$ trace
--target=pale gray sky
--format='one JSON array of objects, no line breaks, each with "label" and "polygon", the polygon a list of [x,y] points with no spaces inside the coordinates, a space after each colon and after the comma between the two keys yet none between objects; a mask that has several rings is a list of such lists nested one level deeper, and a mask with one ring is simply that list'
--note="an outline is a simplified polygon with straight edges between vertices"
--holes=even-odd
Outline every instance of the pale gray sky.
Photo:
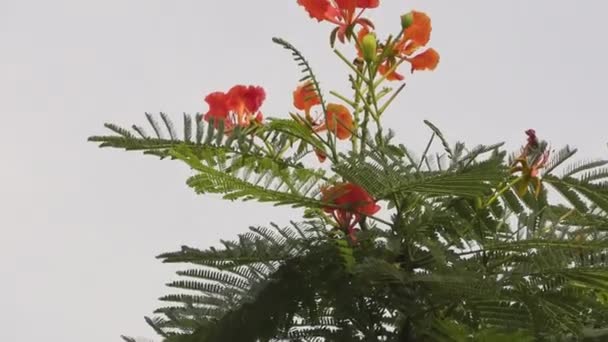
[{"label": "pale gray sky", "polygon": [[[269,94],[263,109],[267,115],[285,116],[291,108],[291,92],[300,76],[288,53],[271,43],[271,36],[282,36],[304,51],[326,88],[346,89],[345,69],[325,45],[331,26],[313,21],[291,0],[240,1],[78,0],[0,0],[0,97],[2,164],[0,171],[0,257],[1,275],[0,341],[31,342],[35,341],[90,342],[118,341],[119,334],[155,337],[142,318],[160,304],[155,299],[167,292],[163,284],[172,278],[173,268],[158,263],[154,256],[186,244],[204,247],[242,232],[250,225],[265,224],[270,220],[286,224],[294,212],[263,205],[224,202],[215,197],[197,197],[183,184],[190,171],[180,164],[131,153],[98,149],[85,137],[105,132],[101,125],[107,121],[125,125],[146,122],[142,112],[166,111],[179,119],[182,112],[206,111],[202,96],[238,83],[263,85]],[[581,157],[607,157],[608,100],[606,94],[608,50],[606,43],[608,2],[601,0],[425,0],[383,0],[383,7],[372,15],[382,33],[399,28],[398,14],[414,8],[430,13],[434,26],[432,44],[442,55],[438,70],[409,77],[406,92],[387,115],[385,124],[397,130],[400,141],[420,150],[430,134],[421,121],[427,118],[443,129],[450,140],[463,139],[471,144],[507,141],[510,149],[521,145],[525,128],[533,127],[556,147],[569,143],[582,149]]]}]

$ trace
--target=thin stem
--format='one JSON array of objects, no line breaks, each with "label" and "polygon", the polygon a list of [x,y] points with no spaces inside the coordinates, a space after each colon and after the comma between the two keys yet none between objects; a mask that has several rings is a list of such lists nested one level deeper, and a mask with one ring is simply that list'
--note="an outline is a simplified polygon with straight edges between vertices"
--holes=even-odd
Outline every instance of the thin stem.
[{"label": "thin stem", "polygon": [[380,85],[385,79],[386,81],[387,76],[396,70],[404,61],[408,60],[408,58],[407,57],[403,57],[399,59],[397,63],[394,64],[391,68],[387,70],[385,74],[380,77],[374,84],[374,87],[376,87]]},{"label": "thin stem", "polygon": [[360,154],[362,161],[364,158],[365,152],[368,145],[373,149],[373,145],[370,145],[368,141],[368,133],[369,135],[368,127],[370,115],[370,111],[369,106],[365,103],[364,118],[362,123],[361,146],[361,156]]},{"label": "thin stem", "polygon": [[378,124],[379,116],[378,105],[376,95],[376,86],[374,85],[374,81],[377,71],[372,64],[368,64],[368,68],[367,69],[369,76],[368,83],[368,87],[369,89],[368,94],[370,95],[372,104],[374,108],[375,113],[374,114],[374,118]]},{"label": "thin stem", "polygon": [[335,91],[330,91],[330,94],[345,102],[350,105],[350,106],[354,108],[356,104],[354,103],[356,102],[351,101],[344,96]]},{"label": "thin stem", "polygon": [[[355,100],[353,104],[353,111],[355,126],[355,132],[358,132],[358,128],[360,120],[359,115],[359,105],[361,98],[360,98],[358,90],[361,86],[362,78],[358,76],[355,81],[352,76],[349,76],[353,89],[355,93]],[[351,139],[352,147],[352,152],[356,155],[358,152],[358,138],[357,134],[353,134]]]},{"label": "thin stem", "polygon": [[379,110],[379,111],[378,115],[381,116],[388,107],[394,100],[405,87],[407,85],[404,83],[402,83],[399,87],[391,96]]},{"label": "thin stem", "polygon": [[368,94],[371,100],[373,107],[374,111],[370,111],[376,124],[377,130],[376,135],[377,139],[376,139],[381,148],[384,148],[384,143],[383,130],[379,115],[378,102],[376,95],[376,88],[374,84],[374,80],[377,74],[377,70],[371,62],[367,66],[367,70],[369,75],[368,84]]},{"label": "thin stem", "polygon": [[390,227],[393,227],[393,225],[392,223],[385,220],[379,218],[375,216],[366,216],[369,218],[379,222],[385,224]]},{"label": "thin stem", "polygon": [[484,207],[488,207],[489,206],[494,202],[503,194],[523,178],[523,176],[519,176],[510,182],[492,196],[485,205]]},{"label": "thin stem", "polygon": [[341,53],[336,49],[334,49],[334,53],[348,66],[360,77],[365,80],[366,80],[364,76],[348,59]]},{"label": "thin stem", "polygon": [[436,134],[434,133],[433,133],[426,147],[418,165],[417,170],[420,171],[422,165],[427,156],[429,150],[431,146],[433,141]]}]

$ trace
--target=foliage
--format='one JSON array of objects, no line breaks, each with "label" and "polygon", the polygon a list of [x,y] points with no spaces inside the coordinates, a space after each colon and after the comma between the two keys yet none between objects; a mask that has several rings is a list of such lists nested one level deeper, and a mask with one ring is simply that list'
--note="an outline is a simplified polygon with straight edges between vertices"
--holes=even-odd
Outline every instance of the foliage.
[{"label": "foliage", "polygon": [[[286,118],[259,119],[258,109],[264,94],[259,87],[236,86],[227,93],[211,93],[206,99],[210,107],[208,114],[184,115],[182,139],[167,114],[161,113],[162,128],[154,116],[145,114],[155,136],[149,136],[140,125],[129,130],[113,124],[105,124],[114,134],[89,138],[101,146],[133,150],[186,163],[195,173],[186,183],[199,194],[219,194],[230,200],[251,200],[304,208],[304,219],[287,227],[254,227],[234,241],[222,241],[222,248],[200,249],[184,246],[178,251],[158,256],[164,262],[188,266],[177,272],[179,279],[167,284],[174,292],[159,299],[166,304],[145,320],[166,342],[241,341],[518,341],[605,340],[608,333],[608,160],[570,162],[577,150],[566,147],[555,153],[529,129],[527,142],[521,152],[508,156],[500,144],[482,145],[469,149],[461,141],[451,145],[437,126],[425,120],[432,136],[420,157],[394,139],[393,131],[384,132],[381,117],[402,89],[381,88],[382,83],[400,79],[393,73],[402,62],[409,62],[414,70],[434,69],[437,61],[423,66],[433,52],[418,40],[420,30],[431,29],[423,14],[414,11],[402,17],[403,31],[384,41],[364,39],[353,30],[360,25],[369,32],[373,25],[368,19],[350,17],[336,2],[339,20],[329,21],[309,2],[299,1],[313,17],[336,24],[331,40],[351,41],[362,54],[353,64],[336,49],[336,54],[351,70],[352,99],[335,92],[330,93],[349,106],[348,112],[333,112],[323,96],[319,81],[301,52],[281,38],[273,41],[290,51],[304,72],[296,106],[299,111]],[[352,184],[352,193],[330,194],[343,183]],[[415,42],[414,56],[396,49]],[[379,203],[385,208],[364,211],[357,208]],[[311,117],[312,107],[319,105],[321,119]],[[377,7],[376,1],[363,1],[362,9]],[[330,162],[324,169],[312,156]]]}]

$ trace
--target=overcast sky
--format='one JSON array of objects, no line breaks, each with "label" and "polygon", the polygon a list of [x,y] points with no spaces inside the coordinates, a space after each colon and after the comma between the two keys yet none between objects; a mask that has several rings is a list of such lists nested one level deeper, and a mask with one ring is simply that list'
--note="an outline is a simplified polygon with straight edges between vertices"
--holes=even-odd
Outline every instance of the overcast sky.
[{"label": "overcast sky", "polygon": [[[284,117],[291,108],[291,92],[300,76],[288,53],[270,42],[273,36],[283,37],[298,47],[311,62],[326,89],[346,89],[346,70],[326,46],[331,25],[314,22],[293,0],[238,1],[80,0],[0,0],[0,99],[2,160],[0,170],[0,297],[0,341],[32,342],[36,341],[93,342],[117,341],[120,334],[155,337],[142,318],[159,305],[157,298],[169,291],[163,285],[173,277],[173,269],[153,258],[161,252],[177,250],[182,243],[201,248],[244,232],[249,225],[286,222],[299,212],[264,205],[225,202],[216,197],[198,197],[183,183],[190,172],[184,165],[134,153],[100,149],[85,140],[89,135],[104,133],[103,122],[123,124],[145,123],[144,112],[166,111],[179,120],[182,112],[205,111],[204,94],[240,83],[264,85],[268,95],[263,110],[266,115]],[[470,144],[505,141],[511,150],[523,143],[523,130],[533,127],[556,148],[567,143],[581,148],[580,158],[607,158],[608,97],[606,91],[608,51],[606,44],[608,2],[601,0],[453,0],[445,1],[383,0],[382,8],[372,13],[381,34],[399,29],[398,15],[414,8],[428,12],[434,21],[432,44],[442,55],[437,71],[409,76],[406,92],[386,115],[386,124],[398,132],[400,142],[421,150],[430,133],[421,121],[427,118],[440,127],[451,141],[464,140]]]}]

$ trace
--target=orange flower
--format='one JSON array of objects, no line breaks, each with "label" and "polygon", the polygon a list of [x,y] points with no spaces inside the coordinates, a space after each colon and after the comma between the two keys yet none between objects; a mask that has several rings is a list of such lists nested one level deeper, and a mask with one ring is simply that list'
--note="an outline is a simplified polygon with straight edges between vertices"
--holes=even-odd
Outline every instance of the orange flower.
[{"label": "orange flower", "polygon": [[[402,80],[404,79],[403,75],[399,74],[394,70],[388,74],[387,74],[396,62],[395,56],[397,55],[398,51],[397,49],[393,48],[394,52],[390,54],[385,61],[381,61],[381,63],[378,67],[378,73],[386,76],[387,80]],[[371,31],[366,27],[362,27],[359,31],[357,35],[357,44],[356,46],[359,59],[363,57],[362,46],[363,42],[363,38],[368,35]],[[382,54],[382,49],[379,48],[377,51],[378,56]]]},{"label": "orange flower", "polygon": [[[412,65],[412,70],[433,70],[439,62],[439,54],[434,50],[428,49],[424,50],[424,47],[429,43],[432,29],[430,17],[426,13],[415,11],[411,11],[412,22],[408,27],[404,29],[402,37],[395,47],[397,55],[406,58],[407,61],[413,64],[416,63],[416,66]],[[415,63],[414,60],[417,56],[421,56]]]},{"label": "orange flower", "polygon": [[248,126],[252,120],[260,123],[264,117],[259,110],[265,98],[265,92],[263,88],[256,86],[252,86],[236,85],[229,90],[228,93],[220,92],[215,92],[211,93],[205,97],[205,101],[209,106],[209,110],[204,116],[204,120],[209,121],[213,120],[216,126],[220,121],[224,121],[224,128],[229,132],[235,125]]},{"label": "orange flower", "polygon": [[[373,24],[367,19],[361,17],[362,13],[367,9],[371,8],[375,8],[379,6],[379,0],[298,0],[298,4],[306,9],[311,18],[315,18],[319,21],[327,21],[337,25],[336,34],[340,41],[344,42],[346,37],[350,39],[348,35],[353,26],[358,25],[373,27]],[[357,13],[357,9],[362,9]]]},{"label": "orange flower", "polygon": [[386,54],[386,59],[380,62],[378,68],[378,72],[387,78],[387,80],[404,80],[403,76],[395,70],[388,72],[401,60],[411,63],[411,72],[425,70],[434,70],[439,63],[440,57],[436,50],[424,47],[429,43],[432,28],[430,18],[424,12],[412,11],[406,14],[408,25],[403,31],[402,37],[390,47],[393,50]]},{"label": "orange flower", "polygon": [[205,121],[213,121],[217,128],[218,121],[224,121],[224,127],[228,129],[232,128],[232,123],[229,119],[230,110],[228,107],[228,95],[219,91],[217,91],[205,96],[205,101],[209,105],[209,109],[204,117]]},{"label": "orange flower", "polygon": [[307,113],[309,113],[311,107],[320,104],[320,99],[318,95],[315,90],[313,83],[309,81],[297,87],[297,88],[293,93],[293,102],[295,107],[300,110],[303,110]]},{"label": "orange flower", "polygon": [[324,211],[332,214],[340,229],[346,232],[354,240],[355,225],[359,223],[364,216],[371,216],[380,210],[380,206],[378,206],[372,196],[364,188],[352,183],[341,183],[328,188],[322,188],[322,201],[329,204],[323,208]]},{"label": "orange flower", "polygon": [[410,59],[412,73],[415,70],[434,70],[437,66],[439,62],[440,56],[434,49],[430,48],[425,51],[417,55]]},{"label": "orange flower", "polygon": [[315,128],[316,132],[323,131],[326,129],[335,134],[338,139],[343,140],[350,138],[354,129],[354,125],[353,118],[349,110],[345,106],[338,104],[328,104],[326,108],[327,114],[327,121],[323,124]]}]

